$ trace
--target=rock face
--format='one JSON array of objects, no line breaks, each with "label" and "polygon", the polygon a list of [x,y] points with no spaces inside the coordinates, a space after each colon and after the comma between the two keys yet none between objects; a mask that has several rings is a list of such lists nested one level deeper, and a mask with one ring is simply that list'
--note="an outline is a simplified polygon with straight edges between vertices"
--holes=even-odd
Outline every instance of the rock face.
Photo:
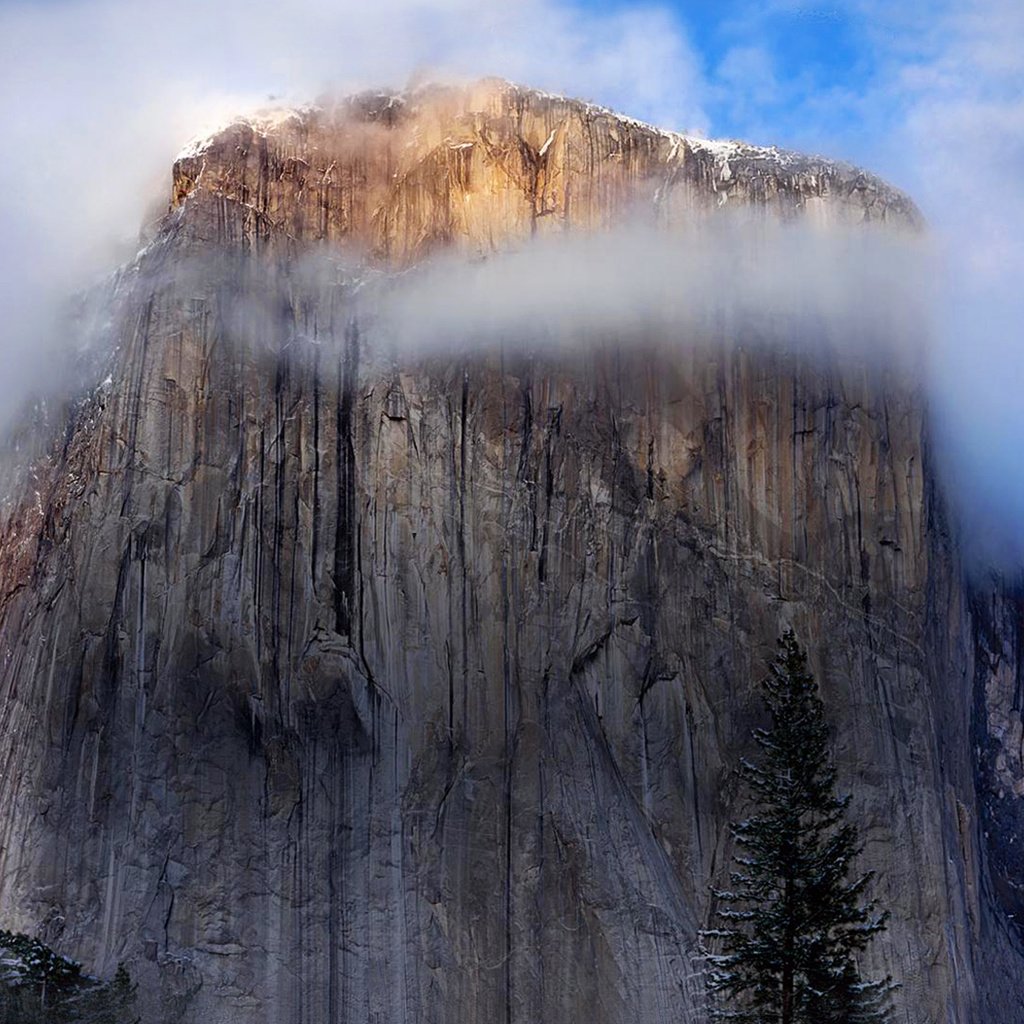
[{"label": "rock face", "polygon": [[897,1022],[1002,1023],[1024,1016],[1018,885],[1022,810],[1020,606],[1011,589],[967,584],[934,480],[924,404],[913,373],[716,338],[712,346],[652,343],[643,354],[598,343],[585,359],[503,352],[456,360],[436,355],[396,362],[367,343],[347,281],[308,271],[310,253],[342,245],[376,273],[404,269],[440,247],[482,256],[537,233],[602,228],[634,215],[671,228],[740,204],[773,217],[917,225],[913,205],[872,177],[840,165],[746,146],[689,140],[574,102],[491,83],[369,98],[233,126],[186,152],[174,167],[172,207],[158,236],[121,275],[112,296],[114,353],[109,381],[83,399],[3,521],[0,553],[0,912],[101,971],[127,959],[142,984],[147,1022],[635,1022],[704,1021],[695,934],[710,916],[708,888],[729,858],[727,823],[741,811],[730,772],[760,714],[753,688],[785,624],[806,639],[835,728],[839,765],[893,921],[871,964],[901,980]]}]

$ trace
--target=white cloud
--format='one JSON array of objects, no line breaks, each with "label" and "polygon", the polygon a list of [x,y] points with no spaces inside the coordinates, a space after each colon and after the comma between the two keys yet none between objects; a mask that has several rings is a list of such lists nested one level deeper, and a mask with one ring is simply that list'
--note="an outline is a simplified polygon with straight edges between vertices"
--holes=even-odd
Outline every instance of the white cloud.
[{"label": "white cloud", "polygon": [[714,94],[720,104],[729,109],[731,122],[749,124],[753,127],[760,124],[760,115],[762,111],[775,105],[781,100],[783,91],[776,74],[774,57],[770,50],[761,45],[741,44],[730,47],[724,54],[714,71]]},{"label": "white cloud", "polygon": [[436,260],[368,292],[367,322],[400,351],[452,351],[468,345],[475,351],[510,343],[544,352],[554,348],[572,350],[605,345],[673,349],[733,342],[748,348],[762,346],[830,353],[832,357],[919,366],[926,339],[931,274],[929,247],[920,236],[875,228],[771,224],[736,211],[672,231],[634,224],[595,236],[556,234],[482,261],[455,256]]},{"label": "white cloud", "polygon": [[403,87],[411,73],[471,76],[495,74],[617,106],[634,115],[679,127],[706,128],[698,68],[682,28],[663,10],[648,8],[602,14],[584,11],[567,0],[375,0],[219,0],[182,0],[170,5],[149,0],[72,0],[0,4],[0,131],[5,147],[5,186],[0,195],[0,252],[4,268],[0,302],[4,315],[0,346],[7,370],[0,378],[0,421],[33,374],[49,373],[53,354],[41,357],[39,340],[59,299],[132,250],[148,204],[166,197],[171,160],[184,139],[240,110],[267,103],[268,96],[306,101],[327,89],[348,90],[385,85]]},{"label": "white cloud", "polygon": [[947,478],[963,509],[968,537],[990,557],[1024,557],[1024,270],[1024,52],[1018,43],[1024,36],[1024,8],[1014,0],[976,0],[949,6],[921,26],[928,45],[894,75],[893,95],[903,106],[902,152],[897,154],[943,248],[947,278],[938,317],[933,394]]}]

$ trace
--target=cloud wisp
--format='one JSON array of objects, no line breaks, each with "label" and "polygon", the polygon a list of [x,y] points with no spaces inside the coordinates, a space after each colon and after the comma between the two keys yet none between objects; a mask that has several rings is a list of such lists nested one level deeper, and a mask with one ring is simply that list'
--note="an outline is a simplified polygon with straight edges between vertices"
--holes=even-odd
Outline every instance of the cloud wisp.
[{"label": "cloud wisp", "polygon": [[662,8],[589,13],[568,0],[525,0],[511,5],[497,0],[300,0],[284,5],[266,0],[183,1],[172,8],[147,0],[75,0],[42,4],[16,0],[0,5],[0,125],[5,143],[7,178],[0,200],[0,307],[4,314],[0,337],[0,423],[9,418],[26,390],[50,379],[63,360],[59,311],[68,296],[136,251],[140,224],[158,214],[167,201],[171,162],[183,141],[236,115],[271,102],[305,102],[323,92],[403,85],[412,77],[501,75],[619,107],[642,117],[682,128],[706,128],[697,63],[681,26]]},{"label": "cloud wisp", "polygon": [[926,239],[877,229],[782,225],[737,215],[717,218],[671,233],[652,227],[623,227],[601,234],[542,238],[485,260],[441,257],[367,291],[363,304],[379,343],[401,354],[480,352],[506,345],[570,355],[602,344],[622,347],[719,345],[724,341],[750,347],[765,346],[873,363],[919,365],[924,356],[928,330],[930,262]]},{"label": "cloud wisp", "polygon": [[934,23],[931,51],[899,68],[899,81],[906,100],[905,120],[912,184],[932,224],[945,266],[945,283],[937,303],[932,385],[940,454],[948,488],[958,501],[967,541],[988,561],[1012,568],[1024,563],[1024,317],[1024,140],[1024,52],[1017,43],[1024,33],[1024,8],[1011,0],[974,0],[948,9]]}]

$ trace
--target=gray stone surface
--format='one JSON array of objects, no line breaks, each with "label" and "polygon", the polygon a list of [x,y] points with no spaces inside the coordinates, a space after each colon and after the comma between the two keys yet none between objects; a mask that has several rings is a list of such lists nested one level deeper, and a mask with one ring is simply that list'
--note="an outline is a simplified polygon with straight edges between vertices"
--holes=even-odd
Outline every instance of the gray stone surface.
[{"label": "gray stone surface", "polygon": [[488,82],[462,90],[428,90],[404,101],[374,96],[268,123],[235,124],[175,165],[172,207],[158,236],[113,288],[111,379],[75,406],[52,449],[4,512],[0,545],[0,913],[103,971],[125,958],[142,983],[147,1022],[202,1024],[360,1022],[694,1022],[705,1020],[694,946],[709,913],[708,885],[729,859],[727,824],[740,811],[730,771],[760,713],[754,689],[780,628],[791,624],[807,642],[835,727],[838,759],[892,923],[872,964],[901,980],[896,1021],[1001,1024],[1024,1017],[1016,912],[1021,803],[1019,601],[1002,581],[966,581],[932,468],[926,412],[914,369],[746,346],[729,332],[697,346],[656,338],[643,350],[597,344],[584,358],[497,351],[471,358],[392,359],[366,343],[348,288],[305,273],[301,256],[323,242],[354,244],[380,270],[403,268],[441,245],[484,253],[536,232],[604,226],[644,202],[667,228],[739,203],[784,217],[919,224],[911,203],[875,179],[844,166],[770,151],[689,141],[572,102]]}]

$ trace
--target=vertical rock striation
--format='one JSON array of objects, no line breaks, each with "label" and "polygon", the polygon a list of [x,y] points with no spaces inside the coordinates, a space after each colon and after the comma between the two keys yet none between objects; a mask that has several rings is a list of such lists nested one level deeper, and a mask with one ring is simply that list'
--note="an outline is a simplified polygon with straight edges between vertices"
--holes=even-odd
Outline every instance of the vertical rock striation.
[{"label": "vertical rock striation", "polygon": [[403,97],[373,96],[232,126],[183,154],[174,167],[172,207],[158,236],[117,281],[111,379],[80,402],[26,491],[6,508],[0,542],[0,908],[9,924],[33,931],[102,970],[126,958],[143,984],[148,1021],[224,1022],[695,1022],[704,1019],[695,932],[709,919],[708,884],[729,858],[727,823],[739,811],[729,771],[758,717],[753,688],[783,624],[806,637],[836,729],[842,784],[851,791],[892,928],[873,956],[902,982],[898,1022],[1002,1023],[1022,1015],[1016,845],[1021,810],[1019,605],[1009,589],[967,585],[932,473],[925,408],[913,372],[717,337],[709,347],[655,338],[642,353],[598,343],[586,359],[505,349],[455,360],[436,353],[396,360],[366,340],[345,266],[310,255],[343,249],[375,273],[401,271],[441,247],[482,256],[540,233],[601,229],[637,216],[671,229],[738,205],[775,217],[916,227],[913,205],[874,178],[842,165],[752,147],[686,139],[568,100],[490,82]]}]

